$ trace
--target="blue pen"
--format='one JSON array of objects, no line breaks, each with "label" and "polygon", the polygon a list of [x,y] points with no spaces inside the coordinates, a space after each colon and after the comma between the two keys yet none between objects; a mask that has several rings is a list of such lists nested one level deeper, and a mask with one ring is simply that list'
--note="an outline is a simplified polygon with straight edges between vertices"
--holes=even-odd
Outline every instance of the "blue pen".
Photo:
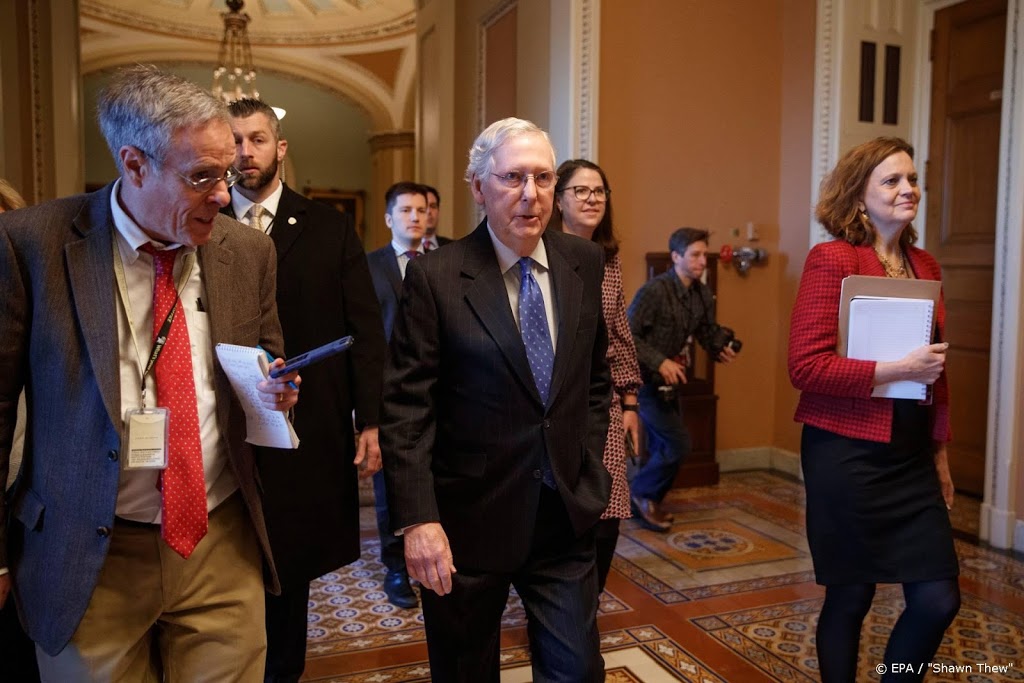
[{"label": "blue pen", "polygon": [[[268,361],[268,362],[272,364],[274,360],[273,356],[259,345],[257,345],[256,348],[264,352]],[[292,381],[289,381],[288,384],[292,389],[298,390],[298,386]]]}]

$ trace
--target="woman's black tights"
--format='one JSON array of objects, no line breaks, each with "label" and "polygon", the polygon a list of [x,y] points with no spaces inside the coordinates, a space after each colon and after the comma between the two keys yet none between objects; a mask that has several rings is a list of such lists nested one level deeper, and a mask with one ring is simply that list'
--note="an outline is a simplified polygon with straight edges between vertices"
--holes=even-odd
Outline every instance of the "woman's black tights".
[{"label": "woman's black tights", "polygon": [[[960,594],[957,579],[948,579],[903,584],[906,607],[894,627],[889,639],[884,659],[888,671],[882,678],[883,683],[921,680],[930,661],[941,643],[944,631],[952,622],[960,607]],[[857,660],[862,622],[870,607],[875,591],[875,584],[828,585],[825,600],[819,619],[816,636],[819,665],[822,683],[852,683],[856,680]],[[913,666],[913,672],[901,671],[893,672],[893,664]]]}]

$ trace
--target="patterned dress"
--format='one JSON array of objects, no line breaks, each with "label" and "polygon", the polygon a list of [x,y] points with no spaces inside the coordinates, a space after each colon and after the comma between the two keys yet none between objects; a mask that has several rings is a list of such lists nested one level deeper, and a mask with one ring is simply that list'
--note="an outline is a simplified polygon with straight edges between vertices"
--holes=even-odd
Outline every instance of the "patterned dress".
[{"label": "patterned dress", "polygon": [[629,488],[626,477],[625,448],[624,444],[625,434],[622,419],[621,400],[626,393],[636,394],[642,382],[633,338],[627,318],[622,283],[620,256],[616,255],[606,261],[602,289],[603,312],[608,330],[609,343],[606,357],[611,372],[614,396],[611,403],[609,425],[603,461],[613,480],[609,504],[601,519],[626,519],[631,517]]}]

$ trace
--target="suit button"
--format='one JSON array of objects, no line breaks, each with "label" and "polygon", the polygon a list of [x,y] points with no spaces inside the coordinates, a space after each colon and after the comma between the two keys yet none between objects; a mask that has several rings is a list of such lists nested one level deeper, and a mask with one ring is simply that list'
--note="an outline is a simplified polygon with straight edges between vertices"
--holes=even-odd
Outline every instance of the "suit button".
[{"label": "suit button", "polygon": [[119,457],[118,451],[116,450],[110,450],[107,455],[108,459],[111,461],[117,461]]},{"label": "suit button", "polygon": [[110,535],[110,528],[103,526],[97,527],[97,533],[99,537],[105,538]]},{"label": "suit button", "polygon": [[539,480],[543,479],[543,475],[540,469],[535,469],[532,473],[534,479]]},{"label": "suit button", "polygon": [[549,419],[545,419],[543,422],[543,426],[545,429],[549,429],[551,427],[551,423]]}]

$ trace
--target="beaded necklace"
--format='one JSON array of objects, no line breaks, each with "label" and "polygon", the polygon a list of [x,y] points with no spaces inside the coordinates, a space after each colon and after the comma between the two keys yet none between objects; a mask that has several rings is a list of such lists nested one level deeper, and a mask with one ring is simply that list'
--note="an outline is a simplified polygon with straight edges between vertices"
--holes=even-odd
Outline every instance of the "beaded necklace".
[{"label": "beaded necklace", "polygon": [[883,267],[887,277],[894,278],[903,278],[907,277],[906,258],[901,248],[900,252],[900,262],[896,267],[883,255],[881,251],[875,248],[876,254]]}]

